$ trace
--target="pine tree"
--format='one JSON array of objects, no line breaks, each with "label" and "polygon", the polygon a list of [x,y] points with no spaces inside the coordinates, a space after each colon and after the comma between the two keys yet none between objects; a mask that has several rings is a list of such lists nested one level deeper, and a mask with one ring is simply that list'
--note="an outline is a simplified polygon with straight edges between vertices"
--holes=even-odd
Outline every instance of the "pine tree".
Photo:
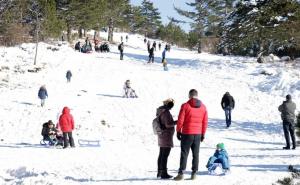
[{"label": "pine tree", "polygon": [[158,8],[155,8],[152,2],[151,2],[147,0],[143,0],[142,2],[141,9],[141,13],[143,21],[142,20],[141,26],[143,29],[143,30],[145,37],[152,37],[156,35],[156,33],[161,25],[161,19],[159,11],[158,13]]}]

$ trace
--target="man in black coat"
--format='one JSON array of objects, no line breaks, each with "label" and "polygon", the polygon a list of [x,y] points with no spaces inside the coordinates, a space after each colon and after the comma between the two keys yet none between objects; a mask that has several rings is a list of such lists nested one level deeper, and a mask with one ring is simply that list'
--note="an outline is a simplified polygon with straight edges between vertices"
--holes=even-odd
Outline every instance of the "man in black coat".
[{"label": "man in black coat", "polygon": [[119,43],[118,49],[120,52],[120,60],[123,60],[123,57],[124,53],[123,55],[124,49],[124,45],[122,41],[120,45]]},{"label": "man in black coat", "polygon": [[153,64],[154,62],[154,48],[152,45],[152,47],[149,51],[149,59],[148,63],[152,62]]},{"label": "man in black coat", "polygon": [[282,148],[287,150],[290,149],[290,135],[292,140],[292,145],[293,145],[292,149],[294,149],[296,148],[295,131],[295,115],[296,105],[292,100],[291,95],[287,95],[286,97],[286,101],[283,102],[278,108],[278,109],[281,113],[281,117],[283,122],[283,129],[286,142],[286,146]]},{"label": "man in black coat", "polygon": [[235,103],[234,99],[230,94],[229,92],[226,92],[223,96],[221,103],[222,108],[225,112],[226,124],[227,128],[229,128],[231,124],[231,110],[234,109],[235,105]]}]

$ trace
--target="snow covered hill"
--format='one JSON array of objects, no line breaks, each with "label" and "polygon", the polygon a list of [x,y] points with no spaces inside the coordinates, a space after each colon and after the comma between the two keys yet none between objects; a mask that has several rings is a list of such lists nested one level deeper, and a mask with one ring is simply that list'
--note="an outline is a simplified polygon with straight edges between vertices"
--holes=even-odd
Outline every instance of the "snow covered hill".
[{"label": "snow covered hill", "polygon": [[[146,64],[148,58],[142,35],[129,35],[129,41],[125,43],[124,60],[120,62],[117,47],[113,45],[110,53],[97,53],[85,54],[77,52],[65,45],[57,46],[41,43],[39,47],[38,66],[42,69],[35,74],[27,71],[34,69],[33,63],[35,44],[26,44],[11,48],[0,47],[0,184],[53,184],[57,185],[96,184],[191,184],[214,185],[218,184],[231,185],[261,185],[272,184],[279,178],[287,176],[287,165],[294,164],[300,169],[300,158],[299,149],[286,151],[281,149],[285,145],[280,116],[277,107],[284,99],[287,93],[291,94],[299,109],[300,95],[299,64],[281,63],[257,64],[253,58],[216,56],[204,53],[200,55],[182,48],[172,47],[167,56],[169,71],[163,71],[161,63],[161,51],[155,51],[155,64]],[[207,107],[209,116],[209,126],[205,140],[201,145],[199,171],[195,183],[187,180],[182,182],[156,180],[157,159],[158,153],[157,138],[153,135],[151,122],[155,115],[156,108],[167,98],[175,98],[175,105],[171,112],[176,120],[181,104],[187,101],[188,91],[192,88],[198,89],[200,98]],[[76,128],[73,134],[77,148],[64,150],[44,147],[40,145],[42,124],[51,119],[56,123],[58,117],[64,106],[70,107],[75,120]],[[218,142],[224,142],[231,159],[231,173],[225,176],[211,176],[207,174],[205,166],[208,159],[213,153]],[[224,113],[220,105],[221,97],[228,90],[236,99],[236,107],[233,112],[233,124],[229,129],[225,129]],[[175,146],[171,151],[168,166],[170,174],[175,176],[179,167],[180,147],[178,140],[174,137]],[[129,78],[139,97],[135,99],[122,98],[123,83]],[[45,84],[49,94],[45,108],[40,107],[37,95],[39,87]],[[80,146],[77,140],[100,140],[100,147],[90,146]],[[68,69],[74,74],[71,83],[66,82],[65,74]],[[188,162],[186,179],[188,178],[191,166],[191,155]],[[126,33],[115,33],[115,38],[125,37]],[[59,48],[53,52],[51,48]]]}]

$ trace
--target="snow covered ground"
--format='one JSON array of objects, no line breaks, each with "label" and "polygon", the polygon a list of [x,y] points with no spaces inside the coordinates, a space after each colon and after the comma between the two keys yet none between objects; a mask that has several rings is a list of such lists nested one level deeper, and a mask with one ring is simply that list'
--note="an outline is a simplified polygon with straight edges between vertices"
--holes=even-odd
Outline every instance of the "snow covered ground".
[{"label": "snow covered ground", "polygon": [[[147,53],[142,36],[129,35],[129,42],[125,42],[125,56],[123,61],[119,61],[119,54],[116,46],[111,47],[112,53],[102,53],[82,54],[65,45],[57,46],[39,43],[38,66],[43,69],[37,73],[31,73],[26,70],[34,68],[33,61],[35,48],[35,44],[24,44],[18,47],[0,49],[0,184],[53,184],[57,185],[98,184],[191,184],[214,185],[218,184],[231,185],[261,185],[272,184],[278,179],[288,175],[287,166],[294,163],[300,169],[300,158],[299,149],[286,151],[282,150],[284,142],[280,116],[277,107],[284,100],[287,93],[291,94],[299,109],[300,95],[299,64],[284,63],[266,64],[257,64],[254,58],[217,56],[204,53],[200,55],[185,49],[173,47],[167,54],[169,71],[163,71],[161,63],[161,51],[155,52],[155,64],[146,64]],[[196,181],[185,180],[181,182],[156,179],[156,164],[158,152],[157,139],[152,132],[152,122],[157,107],[161,105],[163,100],[170,97],[175,99],[175,105],[171,112],[176,120],[181,104],[187,101],[190,88],[196,88],[199,92],[199,97],[208,108],[209,124],[205,140],[201,145],[199,171]],[[63,150],[40,146],[42,124],[51,118],[55,123],[64,105],[69,106],[75,119],[76,128],[73,132],[77,148]],[[212,176],[207,174],[205,166],[208,159],[213,153],[218,142],[224,142],[231,159],[231,173],[225,176]],[[225,129],[224,113],[220,105],[221,97],[228,90],[236,99],[236,107],[233,112],[233,123],[231,128]],[[180,144],[174,135],[175,146],[170,153],[168,166],[170,174],[175,176],[179,167]],[[123,84],[129,78],[139,97],[135,99],[125,99],[121,97]],[[49,94],[45,108],[40,107],[37,95],[39,87],[45,83]],[[100,147],[90,146],[80,146],[77,140],[100,140]],[[65,74],[68,69],[74,74],[71,83],[66,83]],[[190,178],[191,159],[190,153],[185,179]],[[115,33],[117,42],[122,34],[125,41],[125,33]],[[59,51],[53,51],[48,47],[59,48]],[[263,71],[271,75],[262,75]]]}]

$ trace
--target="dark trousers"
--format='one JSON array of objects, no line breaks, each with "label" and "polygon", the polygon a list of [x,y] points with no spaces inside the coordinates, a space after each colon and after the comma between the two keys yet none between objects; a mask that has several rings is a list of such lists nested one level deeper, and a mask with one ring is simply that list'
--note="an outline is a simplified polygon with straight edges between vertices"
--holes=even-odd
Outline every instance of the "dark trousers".
[{"label": "dark trousers", "polygon": [[290,137],[291,135],[292,143],[292,144],[294,148],[296,147],[295,134],[295,129],[293,123],[294,122],[288,121],[283,121],[283,129],[286,142],[286,147],[289,148],[290,148]]},{"label": "dark trousers", "polygon": [[123,60],[123,51],[120,51],[120,60]]},{"label": "dark trousers", "polygon": [[160,149],[158,159],[158,170],[167,170],[167,165],[168,157],[170,153],[171,149],[170,147],[160,147]]},{"label": "dark trousers", "polygon": [[147,62],[151,63],[150,62],[154,63],[154,55],[149,55],[149,61]]},{"label": "dark trousers", "polygon": [[179,172],[181,175],[186,168],[188,155],[191,148],[192,152],[193,158],[192,161],[192,172],[194,173],[198,171],[199,159],[199,155],[200,141],[201,135],[199,134],[192,135],[182,134],[181,141],[181,150],[180,165]]},{"label": "dark trousers", "polygon": [[231,124],[231,107],[227,107],[223,110],[225,111],[226,125],[228,128]]},{"label": "dark trousers", "polygon": [[69,143],[71,147],[75,147],[74,141],[72,136],[72,132],[63,132],[63,142],[64,140],[63,146],[64,148],[69,146]]}]

